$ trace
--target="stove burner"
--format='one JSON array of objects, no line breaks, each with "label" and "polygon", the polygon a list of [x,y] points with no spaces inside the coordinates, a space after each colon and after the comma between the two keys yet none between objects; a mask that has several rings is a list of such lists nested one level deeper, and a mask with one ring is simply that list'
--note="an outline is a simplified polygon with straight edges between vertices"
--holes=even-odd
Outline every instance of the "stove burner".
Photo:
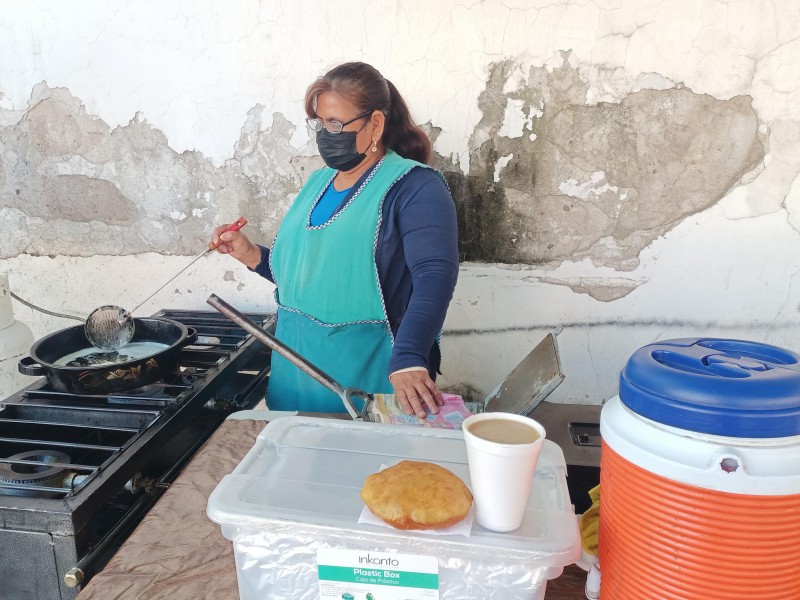
[{"label": "stove burner", "polygon": [[[31,490],[27,486],[61,487],[64,477],[68,473],[63,466],[50,466],[54,464],[65,465],[71,462],[70,457],[62,452],[50,450],[30,450],[10,456],[5,460],[14,461],[21,461],[32,464],[8,463],[0,463],[0,483],[11,484],[11,487],[0,488],[0,494],[23,496],[34,496],[49,497],[51,493],[39,492]],[[13,484],[24,486],[14,490]]]},{"label": "stove burner", "polygon": [[33,484],[41,484],[52,480],[64,473],[64,468],[49,466],[53,463],[67,464],[71,462],[69,456],[61,452],[49,450],[32,450],[10,456],[6,460],[15,461],[22,461],[34,463],[48,463],[47,465],[37,464],[17,464],[0,463],[0,481],[12,483]]}]

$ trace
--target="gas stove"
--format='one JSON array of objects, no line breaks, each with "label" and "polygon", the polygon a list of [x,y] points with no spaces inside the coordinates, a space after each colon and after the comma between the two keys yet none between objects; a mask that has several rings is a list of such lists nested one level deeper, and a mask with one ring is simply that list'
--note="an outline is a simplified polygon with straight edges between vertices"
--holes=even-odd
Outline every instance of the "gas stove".
[{"label": "gas stove", "polygon": [[[198,331],[197,343],[183,348],[176,371],[143,388],[103,395],[82,395],[54,391],[43,378],[0,402],[0,598],[7,600],[65,600],[75,598],[81,586],[103,565],[192,456],[231,411],[251,407],[263,397],[269,373],[269,353],[261,344],[218,312],[166,310],[152,316],[176,320]],[[251,319],[269,328],[273,315],[249,314]]]}]

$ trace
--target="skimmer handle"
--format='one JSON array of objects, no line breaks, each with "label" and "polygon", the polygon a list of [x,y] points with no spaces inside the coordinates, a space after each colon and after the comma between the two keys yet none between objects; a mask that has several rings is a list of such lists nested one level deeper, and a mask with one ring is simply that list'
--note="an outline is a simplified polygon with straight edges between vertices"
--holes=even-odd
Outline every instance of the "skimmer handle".
[{"label": "skimmer handle", "polygon": [[[233,231],[237,231],[246,225],[248,221],[244,218],[240,217],[233,223],[226,228],[222,233]],[[212,242],[208,242],[208,251],[213,250],[217,248],[221,243],[221,241],[216,244]]]}]

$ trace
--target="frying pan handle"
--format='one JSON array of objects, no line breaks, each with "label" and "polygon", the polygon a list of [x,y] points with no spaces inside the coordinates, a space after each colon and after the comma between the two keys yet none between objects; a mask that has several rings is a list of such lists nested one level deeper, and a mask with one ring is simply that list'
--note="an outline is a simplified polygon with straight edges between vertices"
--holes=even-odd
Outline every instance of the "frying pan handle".
[{"label": "frying pan handle", "polygon": [[46,373],[44,367],[31,357],[28,356],[21,359],[18,363],[18,371],[22,374],[30,376],[44,376]]},{"label": "frying pan handle", "polygon": [[181,343],[181,347],[188,346],[193,344],[197,341],[198,337],[198,331],[194,328],[188,328],[188,333],[186,338]]}]

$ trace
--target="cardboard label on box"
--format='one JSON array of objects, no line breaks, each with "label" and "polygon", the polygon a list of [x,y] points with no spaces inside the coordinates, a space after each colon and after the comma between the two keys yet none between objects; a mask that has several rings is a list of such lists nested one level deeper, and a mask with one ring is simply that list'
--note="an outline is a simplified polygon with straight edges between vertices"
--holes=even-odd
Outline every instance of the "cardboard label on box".
[{"label": "cardboard label on box", "polygon": [[317,552],[317,558],[321,600],[439,600],[438,558],[432,556],[428,556],[341,549],[320,548]]}]

